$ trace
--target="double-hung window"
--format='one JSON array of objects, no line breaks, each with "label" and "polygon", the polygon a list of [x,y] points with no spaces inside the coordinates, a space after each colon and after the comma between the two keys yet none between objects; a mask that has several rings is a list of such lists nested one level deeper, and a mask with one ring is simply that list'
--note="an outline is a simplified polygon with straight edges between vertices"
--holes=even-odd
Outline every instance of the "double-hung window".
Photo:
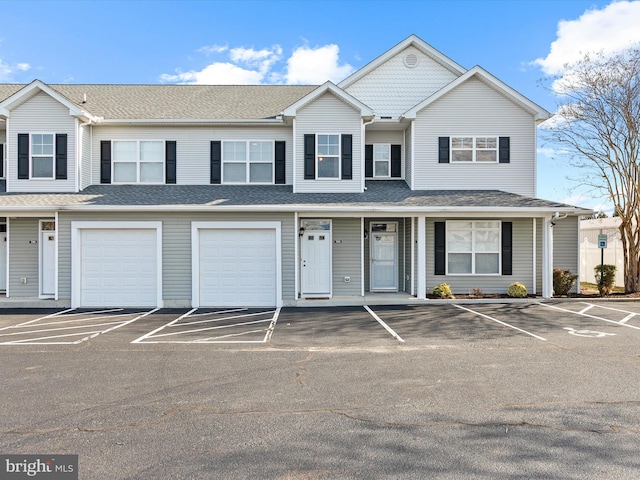
[{"label": "double-hung window", "polygon": [[317,165],[317,178],[336,179],[340,179],[340,135],[334,134],[317,134],[317,149],[316,153]]},{"label": "double-hung window", "polygon": [[31,143],[30,147],[31,157],[31,178],[50,179],[54,179],[54,158],[55,146],[54,148],[55,135],[47,133],[35,133],[30,136]]},{"label": "double-hung window", "polygon": [[374,177],[390,177],[391,153],[391,144],[373,144],[373,169]]},{"label": "double-hung window", "polygon": [[488,137],[451,137],[451,162],[464,162],[493,163],[498,162],[498,137],[492,136]]},{"label": "double-hung window", "polygon": [[113,165],[113,179],[114,183],[121,183],[132,184],[136,183],[149,184],[157,184],[164,183],[165,168],[165,141],[145,140],[143,141],[113,141],[112,147],[113,147],[112,159]]},{"label": "double-hung window", "polygon": [[501,221],[446,221],[446,230],[447,274],[456,275],[456,274],[495,275],[500,274],[501,236]]},{"label": "double-hung window", "polygon": [[223,183],[240,184],[252,183],[263,184],[272,184],[274,176],[274,141],[222,141],[222,172]]}]

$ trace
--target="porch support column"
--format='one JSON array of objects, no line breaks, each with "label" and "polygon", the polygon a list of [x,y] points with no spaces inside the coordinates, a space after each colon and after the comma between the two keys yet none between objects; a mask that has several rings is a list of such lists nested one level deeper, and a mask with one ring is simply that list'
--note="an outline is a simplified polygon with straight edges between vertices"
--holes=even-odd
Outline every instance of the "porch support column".
[{"label": "porch support column", "polygon": [[542,278],[542,298],[551,298],[553,294],[553,227],[550,216],[543,219],[542,238],[542,266],[541,270]]},{"label": "porch support column", "polygon": [[417,263],[416,286],[417,290],[416,294],[417,298],[422,300],[426,299],[426,220],[425,216],[417,216],[417,255],[416,257]]}]

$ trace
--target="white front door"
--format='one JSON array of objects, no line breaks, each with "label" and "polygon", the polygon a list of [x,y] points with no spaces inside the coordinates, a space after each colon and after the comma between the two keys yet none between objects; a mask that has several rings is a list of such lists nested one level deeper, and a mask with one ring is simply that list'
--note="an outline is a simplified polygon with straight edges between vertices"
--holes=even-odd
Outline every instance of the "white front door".
[{"label": "white front door", "polygon": [[306,220],[302,222],[301,251],[301,294],[303,298],[314,297],[330,297],[332,292],[331,285],[331,278],[332,274],[331,261],[332,242],[331,235],[331,221]]},{"label": "white front door", "polygon": [[373,224],[372,222],[370,236],[370,291],[397,291],[398,287],[397,252],[397,241],[396,224]]},{"label": "white front door", "polygon": [[0,224],[0,291],[6,291],[7,261],[7,241],[6,224]]},{"label": "white front door", "polygon": [[55,295],[55,236],[55,221],[41,221],[40,244],[40,295],[45,296],[51,296]]}]

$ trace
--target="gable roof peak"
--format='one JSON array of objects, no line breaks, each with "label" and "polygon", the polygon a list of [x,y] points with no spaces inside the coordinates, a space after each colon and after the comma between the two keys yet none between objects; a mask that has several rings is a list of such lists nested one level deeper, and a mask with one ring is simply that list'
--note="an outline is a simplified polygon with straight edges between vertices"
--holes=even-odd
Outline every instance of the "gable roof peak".
[{"label": "gable roof peak", "polygon": [[384,53],[358,70],[338,84],[339,87],[345,89],[363,77],[394,56],[411,46],[416,48],[434,60],[453,73],[459,76],[465,73],[466,69],[436,49],[414,34],[412,34]]},{"label": "gable roof peak", "polygon": [[325,93],[330,92],[355,108],[361,112],[361,116],[366,117],[371,117],[375,114],[370,108],[359,100],[343,90],[332,82],[331,81],[327,81],[315,89],[284,110],[282,114],[286,117],[292,117],[296,115],[297,110],[318,98]]}]

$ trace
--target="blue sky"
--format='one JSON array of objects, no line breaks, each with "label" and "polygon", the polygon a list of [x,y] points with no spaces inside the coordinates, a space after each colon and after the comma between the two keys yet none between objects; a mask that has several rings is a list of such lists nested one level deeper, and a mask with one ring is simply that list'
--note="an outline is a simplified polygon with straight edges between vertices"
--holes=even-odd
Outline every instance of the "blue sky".
[{"label": "blue sky", "polygon": [[[526,0],[467,0],[430,1],[426,0],[222,1],[22,1],[0,1],[3,28],[0,32],[0,83],[25,83],[37,78],[48,83],[293,83],[316,84],[328,79],[338,82],[350,72],[363,66],[413,33],[467,69],[479,65],[544,108],[554,112],[556,100],[551,92],[539,85],[539,80],[551,74],[562,74],[562,65],[588,50],[615,50],[640,40],[640,1]],[[597,208],[602,200],[591,197],[566,178],[574,173],[562,160],[551,158],[551,146],[540,145],[538,160],[538,197]]]}]

